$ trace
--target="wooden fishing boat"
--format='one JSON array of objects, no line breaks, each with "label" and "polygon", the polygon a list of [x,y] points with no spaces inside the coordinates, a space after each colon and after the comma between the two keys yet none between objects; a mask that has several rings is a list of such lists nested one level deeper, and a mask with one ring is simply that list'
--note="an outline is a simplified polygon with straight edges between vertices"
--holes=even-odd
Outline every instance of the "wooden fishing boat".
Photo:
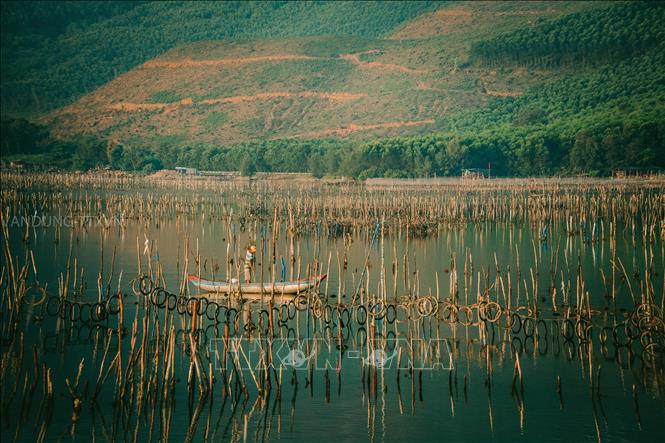
[{"label": "wooden fishing boat", "polygon": [[234,279],[231,281],[213,281],[197,277],[198,276],[188,275],[188,280],[196,287],[201,290],[206,292],[227,293],[234,293],[241,292],[244,294],[257,294],[266,293],[270,294],[274,291],[275,294],[296,294],[312,288],[321,283],[328,276],[324,274],[322,275],[293,281],[279,282],[272,283],[268,282],[261,285],[261,283],[241,283]]}]

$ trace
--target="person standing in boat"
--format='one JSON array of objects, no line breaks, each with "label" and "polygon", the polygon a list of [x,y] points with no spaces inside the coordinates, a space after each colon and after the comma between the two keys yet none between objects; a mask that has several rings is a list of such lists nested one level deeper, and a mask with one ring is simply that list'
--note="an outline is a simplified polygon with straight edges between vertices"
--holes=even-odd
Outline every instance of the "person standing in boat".
[{"label": "person standing in boat", "polygon": [[250,245],[247,249],[245,258],[244,263],[244,275],[245,283],[250,283],[251,281],[252,275],[254,271],[255,258],[255,254],[257,250],[256,245]]}]

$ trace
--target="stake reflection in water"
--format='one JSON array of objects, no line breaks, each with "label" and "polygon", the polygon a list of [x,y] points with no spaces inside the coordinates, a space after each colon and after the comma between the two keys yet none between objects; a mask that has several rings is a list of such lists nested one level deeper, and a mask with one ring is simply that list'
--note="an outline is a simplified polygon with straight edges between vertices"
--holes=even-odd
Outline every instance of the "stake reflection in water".
[{"label": "stake reflection in water", "polygon": [[[537,417],[556,417],[599,441],[627,431],[646,441],[663,431],[663,232],[665,228],[662,183],[483,181],[479,186],[450,181],[436,189],[374,188],[351,184],[305,187],[289,184],[202,182],[150,182],[146,179],[3,174],[2,252],[2,412],[16,440],[44,441],[64,435],[127,440],[216,440],[332,439],[333,435],[379,440],[436,438],[441,420],[452,433],[464,431],[467,439],[531,439],[554,428]],[[258,244],[256,281],[271,289],[255,296],[243,292],[241,283],[233,294],[201,294],[186,282],[188,274],[215,280],[240,279],[244,246],[250,242]],[[277,281],[304,279],[325,273],[328,278],[308,292],[293,296],[273,290]],[[477,427],[479,412],[487,413],[487,427]],[[288,426],[282,427],[282,400],[287,412]],[[72,223],[43,223],[64,216]],[[463,379],[463,401],[459,397],[459,377]]]}]

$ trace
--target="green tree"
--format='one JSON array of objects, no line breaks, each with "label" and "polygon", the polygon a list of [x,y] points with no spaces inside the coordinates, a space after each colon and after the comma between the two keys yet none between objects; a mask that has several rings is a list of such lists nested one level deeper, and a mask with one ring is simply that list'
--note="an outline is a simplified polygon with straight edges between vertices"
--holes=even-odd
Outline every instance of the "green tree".
[{"label": "green tree", "polygon": [[574,144],[570,153],[570,165],[573,171],[578,172],[584,172],[593,175],[599,175],[602,169],[601,152],[600,146],[589,132],[584,130],[577,133]]},{"label": "green tree", "polygon": [[124,156],[124,150],[123,145],[117,144],[109,148],[108,154],[108,158],[110,166],[114,169],[125,169]]},{"label": "green tree", "polygon": [[0,152],[3,156],[17,154],[28,154],[37,153],[41,151],[49,136],[48,130],[43,126],[32,123],[27,120],[21,118],[17,119],[7,119],[3,118],[1,121],[0,140]]},{"label": "green tree", "polygon": [[325,171],[324,166],[321,155],[317,152],[313,152],[309,157],[308,162],[308,168],[311,173],[314,177],[319,178],[323,177]]},{"label": "green tree", "polygon": [[252,177],[257,171],[256,166],[254,160],[251,155],[247,154],[242,158],[240,165],[240,171],[242,175],[248,177]]},{"label": "green tree", "polygon": [[88,137],[77,139],[76,148],[72,160],[72,166],[76,169],[83,170],[87,170],[107,164],[107,159],[108,161],[104,144],[100,141],[94,138]]}]

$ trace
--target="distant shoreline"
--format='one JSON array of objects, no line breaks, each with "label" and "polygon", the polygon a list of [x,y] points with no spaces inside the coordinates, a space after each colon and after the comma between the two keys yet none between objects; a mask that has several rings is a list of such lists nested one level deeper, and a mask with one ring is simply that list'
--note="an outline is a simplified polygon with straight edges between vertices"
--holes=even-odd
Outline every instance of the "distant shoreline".
[{"label": "distant shoreline", "polygon": [[130,184],[168,188],[172,187],[205,188],[219,186],[252,186],[257,185],[278,186],[338,186],[363,187],[369,190],[402,189],[424,190],[449,188],[472,191],[477,190],[540,190],[547,191],[561,187],[576,187],[591,188],[604,187],[641,186],[665,189],[665,174],[621,178],[611,177],[559,176],[535,177],[506,177],[484,178],[444,177],[420,178],[371,178],[362,180],[345,177],[327,177],[317,178],[308,173],[258,173],[251,177],[242,176],[237,172],[228,172],[205,175],[184,175],[171,170],[165,170],[149,175],[139,173],[123,171],[51,172],[39,172],[3,170],[0,175],[6,189],[16,189],[15,185],[21,183],[48,184],[64,186],[92,184],[96,189]]}]

